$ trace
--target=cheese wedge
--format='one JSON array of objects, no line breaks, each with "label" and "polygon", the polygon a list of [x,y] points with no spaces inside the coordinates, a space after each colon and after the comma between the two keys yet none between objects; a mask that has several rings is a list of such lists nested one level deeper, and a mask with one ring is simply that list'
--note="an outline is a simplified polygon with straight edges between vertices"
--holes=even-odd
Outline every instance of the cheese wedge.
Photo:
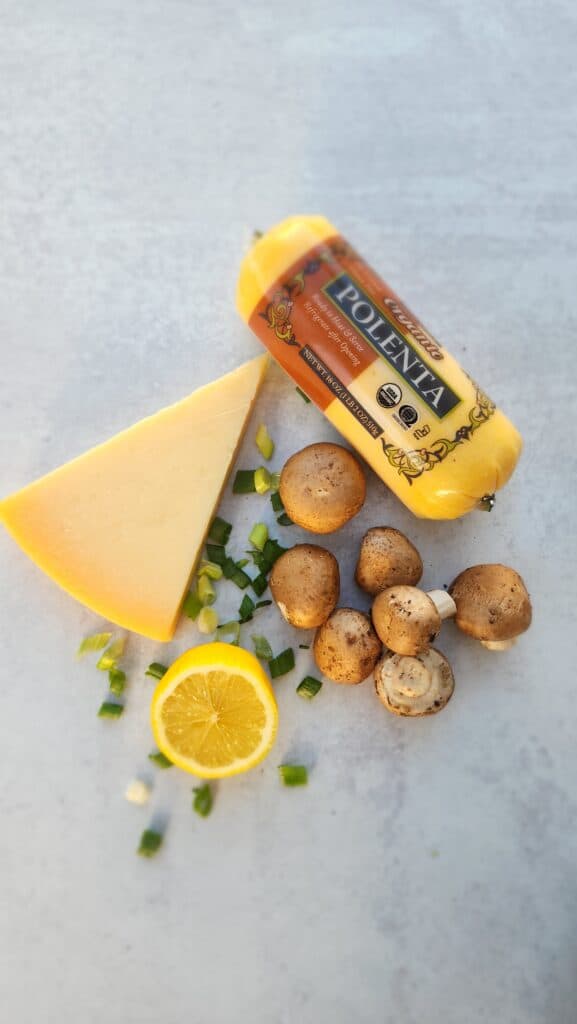
[{"label": "cheese wedge", "polygon": [[129,630],[163,642],[172,638],[189,582],[241,440],[268,361],[267,355],[257,358],[128,429],[0,502],[0,519],[24,551],[67,592],[105,618]]}]

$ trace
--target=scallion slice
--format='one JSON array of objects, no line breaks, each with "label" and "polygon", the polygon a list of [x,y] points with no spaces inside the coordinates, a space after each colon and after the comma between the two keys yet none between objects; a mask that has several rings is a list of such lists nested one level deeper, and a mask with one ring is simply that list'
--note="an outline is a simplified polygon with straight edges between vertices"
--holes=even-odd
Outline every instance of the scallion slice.
[{"label": "scallion slice", "polygon": [[205,606],[214,604],[216,597],[216,592],[209,577],[205,575],[203,575],[198,578],[197,591],[198,597],[202,605]]},{"label": "scallion slice", "polygon": [[270,497],[271,504],[274,512],[279,513],[284,512],[284,506],[280,495],[278,491],[272,493]]},{"label": "scallion slice", "polygon": [[149,858],[155,856],[161,847],[163,842],[163,834],[151,829],[146,829],[142,834],[137,852],[141,856]]},{"label": "scallion slice", "polygon": [[158,679],[161,679],[168,670],[167,666],[156,662],[150,664],[145,672],[145,675]]},{"label": "scallion slice", "polygon": [[265,601],[260,601],[256,603],[255,608],[258,609],[272,605],[272,600],[263,600]]},{"label": "scallion slice", "polygon": [[[221,624],[217,629],[217,638],[222,641],[231,643],[233,645],[238,645],[240,637],[240,623],[236,620]],[[229,641],[224,639],[228,637],[232,637]]]},{"label": "scallion slice", "polygon": [[118,659],[123,655],[126,644],[126,636],[122,635],[111,642],[107,649],[103,653],[96,664],[96,668],[102,671],[108,671],[112,668],[116,667]]},{"label": "scallion slice", "polygon": [[106,701],[104,701],[98,711],[98,717],[116,719],[120,717],[124,711],[124,707],[122,704]]},{"label": "scallion slice", "polygon": [[297,694],[303,698],[310,700],[316,696],[322,687],[322,682],[311,676],[306,676],[301,682],[296,689]]},{"label": "scallion slice", "polygon": [[193,800],[193,808],[196,813],[203,817],[207,817],[211,812],[213,804],[213,794],[209,785],[206,782],[203,786],[193,788],[194,797]]},{"label": "scallion slice", "polygon": [[310,403],[311,399],[298,387],[295,388],[297,392],[306,403]]},{"label": "scallion slice", "polygon": [[218,626],[218,613],[212,608],[205,606],[201,610],[196,621],[199,631],[203,634],[208,635],[214,633]]},{"label": "scallion slice", "polygon": [[268,568],[272,568],[276,561],[282,554],[286,552],[287,548],[281,546],[276,539],[269,539],[266,543],[263,552]]},{"label": "scallion slice", "polygon": [[256,656],[260,659],[270,661],[273,657],[273,651],[267,638],[261,635],[252,635],[251,639],[252,639]]},{"label": "scallion slice", "polygon": [[270,490],[271,478],[270,472],[264,467],[259,467],[254,474],[254,487],[257,493],[261,494],[261,495],[266,493]]},{"label": "scallion slice", "polygon": [[208,535],[208,541],[220,545],[226,545],[230,537],[232,530],[232,525],[217,515],[212,522]]},{"label": "scallion slice", "polygon": [[226,551],[224,546],[208,543],[206,545],[207,560],[220,566],[223,567],[227,559]]},{"label": "scallion slice", "polygon": [[235,571],[230,578],[236,585],[239,589],[243,590],[246,589],[251,582],[251,579],[248,575],[243,569],[236,566]]},{"label": "scallion slice", "polygon": [[261,572],[251,583],[252,588],[257,596],[260,596],[264,593],[268,586],[268,581],[266,576]]},{"label": "scallion slice", "polygon": [[292,648],[287,648],[269,662],[269,670],[272,678],[274,679],[286,674],[294,668],[295,663],[294,652]]},{"label": "scallion slice", "polygon": [[216,563],[202,559],[198,571],[198,576],[206,576],[210,579],[215,580],[221,579],[223,575],[222,566]]},{"label": "scallion slice", "polygon": [[204,607],[196,590],[191,590],[186,597],[183,604],[183,612],[186,616],[194,621],[196,621],[201,610]]},{"label": "scallion slice", "polygon": [[284,511],[282,514],[277,517],[277,523],[282,526],[290,526],[294,525],[293,521],[290,518]]},{"label": "scallion slice", "polygon": [[274,452],[275,446],[269,434],[265,424],[260,424],[257,430],[255,441],[257,447],[265,460],[269,461]]},{"label": "scallion slice", "polygon": [[254,493],[256,489],[255,484],[255,470],[238,470],[235,476],[232,489],[234,494],[241,494]]},{"label": "scallion slice", "polygon": [[271,492],[275,493],[279,490],[280,482],[280,478],[281,474],[278,472],[272,472],[270,478],[270,488]]},{"label": "scallion slice", "polygon": [[109,679],[109,688],[111,692],[117,696],[119,696],[124,692],[126,683],[126,673],[114,666],[113,668],[109,669],[108,675]]},{"label": "scallion slice", "polygon": [[249,542],[258,550],[262,552],[268,538],[268,529],[265,523],[256,523],[249,536]]},{"label": "scallion slice", "polygon": [[310,645],[308,644],[299,644],[299,649],[308,650],[310,649]]},{"label": "scallion slice", "polygon": [[302,765],[296,765],[287,764],[280,765],[278,769],[280,778],[285,786],[292,787],[306,785],[308,781],[308,772],[306,766]]},{"label": "scallion slice", "polygon": [[160,751],[153,751],[148,755],[148,759],[153,763],[160,769],[166,769],[172,767],[173,763],[167,758],[165,754]]},{"label": "scallion slice", "polygon": [[249,595],[245,594],[243,597],[239,610],[239,622],[243,624],[249,621],[253,618],[253,614],[255,610],[255,604],[252,600]]},{"label": "scallion slice", "polygon": [[90,652],[96,652],[101,650],[107,646],[110,641],[112,636],[112,632],[102,632],[84,638],[80,644],[77,651],[77,657],[80,658]]}]

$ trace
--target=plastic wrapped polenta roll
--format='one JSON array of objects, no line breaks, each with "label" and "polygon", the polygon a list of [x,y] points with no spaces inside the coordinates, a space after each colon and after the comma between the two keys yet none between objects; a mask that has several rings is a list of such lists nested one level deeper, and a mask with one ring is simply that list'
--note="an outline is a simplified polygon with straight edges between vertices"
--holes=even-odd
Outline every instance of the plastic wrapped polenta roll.
[{"label": "plastic wrapped polenta roll", "polygon": [[519,458],[523,440],[513,425],[375,272],[323,216],[295,216],[284,221],[256,241],[242,263],[237,294],[238,311],[272,355],[405,505],[421,518],[455,519],[478,507],[491,507],[495,492],[507,482]]}]

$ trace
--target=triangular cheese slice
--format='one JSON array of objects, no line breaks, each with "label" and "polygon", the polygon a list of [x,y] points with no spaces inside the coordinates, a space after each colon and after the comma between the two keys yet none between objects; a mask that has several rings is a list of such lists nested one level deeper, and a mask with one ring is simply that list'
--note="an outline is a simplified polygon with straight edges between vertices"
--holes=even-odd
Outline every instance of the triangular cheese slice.
[{"label": "triangular cheese slice", "polygon": [[269,359],[264,354],[193,393],[189,397],[140,422],[0,502],[0,518],[23,550],[66,591],[103,617],[123,627],[160,641],[171,640],[184,596],[240,442]]}]

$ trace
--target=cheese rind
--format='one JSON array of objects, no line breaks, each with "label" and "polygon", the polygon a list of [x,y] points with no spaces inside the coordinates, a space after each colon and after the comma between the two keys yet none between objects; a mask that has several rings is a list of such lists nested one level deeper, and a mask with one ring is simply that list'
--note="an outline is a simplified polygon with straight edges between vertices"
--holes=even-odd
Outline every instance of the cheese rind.
[{"label": "cheese rind", "polygon": [[105,618],[125,628],[163,642],[172,639],[182,601],[241,440],[269,359],[266,355],[250,361],[179,402],[142,421],[6,498],[0,505],[0,519],[24,551],[67,592]]}]

